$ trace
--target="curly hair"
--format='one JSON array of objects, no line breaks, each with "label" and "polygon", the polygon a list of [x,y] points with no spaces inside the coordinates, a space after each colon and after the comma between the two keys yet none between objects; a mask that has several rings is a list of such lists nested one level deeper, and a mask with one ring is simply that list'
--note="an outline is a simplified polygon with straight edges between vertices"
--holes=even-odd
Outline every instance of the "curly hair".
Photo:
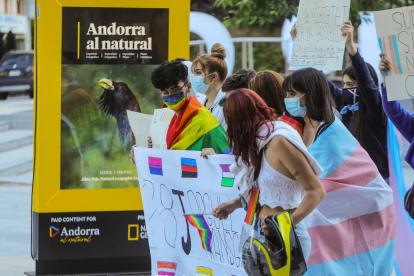
[{"label": "curly hair", "polygon": [[188,81],[188,70],[187,66],[183,64],[181,60],[172,60],[171,62],[165,61],[159,66],[154,69],[151,74],[151,80],[154,87],[161,90],[165,90],[169,88],[177,85],[181,80],[186,84]]}]

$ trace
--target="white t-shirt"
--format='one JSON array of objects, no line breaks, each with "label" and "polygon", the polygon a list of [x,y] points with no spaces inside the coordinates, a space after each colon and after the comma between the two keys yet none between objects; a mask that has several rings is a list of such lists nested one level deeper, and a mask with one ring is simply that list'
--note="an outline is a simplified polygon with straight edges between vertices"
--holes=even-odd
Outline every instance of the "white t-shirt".
[{"label": "white t-shirt", "polygon": [[[227,125],[224,118],[223,107],[224,106],[220,106],[219,103],[222,99],[226,97],[226,94],[220,90],[217,95],[214,102],[208,110],[214,115],[226,131],[227,129]],[[205,107],[207,101],[207,97],[202,103]]]}]

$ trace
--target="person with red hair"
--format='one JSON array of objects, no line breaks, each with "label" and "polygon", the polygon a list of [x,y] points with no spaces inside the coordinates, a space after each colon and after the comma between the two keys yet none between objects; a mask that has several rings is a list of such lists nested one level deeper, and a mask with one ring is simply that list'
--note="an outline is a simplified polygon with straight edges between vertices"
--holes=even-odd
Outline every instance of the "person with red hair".
[{"label": "person with red hair", "polygon": [[308,152],[297,130],[286,123],[277,120],[277,116],[272,108],[268,107],[264,101],[254,91],[247,89],[239,89],[232,92],[228,97],[224,106],[224,116],[228,126],[227,131],[228,141],[233,147],[236,163],[231,166],[231,170],[236,176],[236,180],[241,196],[216,207],[212,213],[216,218],[225,219],[238,208],[246,207],[253,187],[260,189],[258,212],[256,218],[261,218],[262,228],[266,235],[271,236],[275,234],[264,222],[267,216],[287,211],[292,214],[292,219],[306,259],[310,253],[310,238],[305,227],[301,222],[304,218],[314,210],[324,197],[325,191],[318,177],[324,171],[317,162]]}]

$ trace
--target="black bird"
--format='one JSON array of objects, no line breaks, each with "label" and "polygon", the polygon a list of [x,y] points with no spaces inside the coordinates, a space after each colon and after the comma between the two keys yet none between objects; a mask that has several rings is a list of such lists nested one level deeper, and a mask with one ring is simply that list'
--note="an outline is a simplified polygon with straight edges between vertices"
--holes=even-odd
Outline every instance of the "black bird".
[{"label": "black bird", "polygon": [[119,133],[119,137],[124,147],[125,146],[131,146],[135,143],[131,140],[130,135],[131,129],[127,115],[127,110],[137,112],[141,112],[140,105],[136,98],[132,92],[126,84],[122,82],[115,82],[109,79],[102,79],[99,81],[99,85],[104,88],[104,91],[100,97],[100,107],[102,111],[108,115],[112,116],[116,118]]}]

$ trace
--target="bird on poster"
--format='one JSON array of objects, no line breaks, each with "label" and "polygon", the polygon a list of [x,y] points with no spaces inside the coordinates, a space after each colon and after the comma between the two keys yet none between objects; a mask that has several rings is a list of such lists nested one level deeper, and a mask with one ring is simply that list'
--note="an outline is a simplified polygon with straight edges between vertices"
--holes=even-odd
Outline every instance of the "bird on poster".
[{"label": "bird on poster", "polygon": [[126,83],[122,82],[116,82],[109,79],[103,79],[99,80],[99,85],[105,90],[100,97],[100,107],[103,113],[107,114],[109,116],[113,116],[117,121],[117,125],[118,129],[119,137],[123,145],[128,146],[132,146],[134,142],[131,139],[130,135],[131,129],[127,115],[127,110],[137,112],[141,112],[140,106],[138,101]]}]

